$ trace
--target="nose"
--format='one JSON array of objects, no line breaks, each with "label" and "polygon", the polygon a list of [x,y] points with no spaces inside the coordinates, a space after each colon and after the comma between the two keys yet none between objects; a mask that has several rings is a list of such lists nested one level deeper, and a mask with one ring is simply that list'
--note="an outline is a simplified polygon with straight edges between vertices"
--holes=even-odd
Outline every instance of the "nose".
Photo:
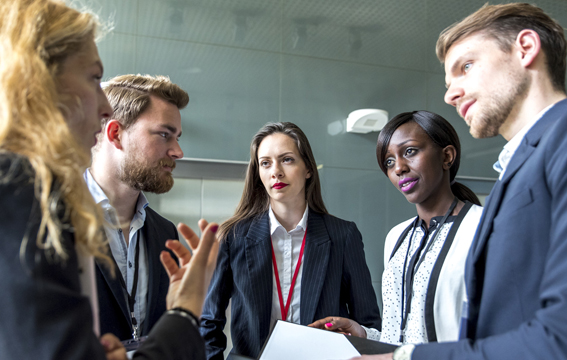
[{"label": "nose", "polygon": [[101,87],[99,95],[100,96],[99,107],[99,116],[101,119],[110,118],[113,116],[113,109],[108,100],[108,99],[102,89]]},{"label": "nose", "polygon": [[174,139],[174,143],[168,154],[172,159],[178,159],[182,158],[184,154],[182,150],[178,141]]},{"label": "nose", "polygon": [[395,173],[397,176],[401,176],[408,172],[409,170],[406,160],[403,158],[399,158],[401,159],[397,159],[394,168]]},{"label": "nose", "polygon": [[275,162],[272,168],[272,173],[271,175],[272,179],[277,179],[282,178],[284,174],[280,164],[279,162]]},{"label": "nose", "polygon": [[464,94],[463,88],[455,84],[451,84],[447,90],[444,97],[444,101],[448,104],[456,107],[457,105],[458,100],[462,98]]}]

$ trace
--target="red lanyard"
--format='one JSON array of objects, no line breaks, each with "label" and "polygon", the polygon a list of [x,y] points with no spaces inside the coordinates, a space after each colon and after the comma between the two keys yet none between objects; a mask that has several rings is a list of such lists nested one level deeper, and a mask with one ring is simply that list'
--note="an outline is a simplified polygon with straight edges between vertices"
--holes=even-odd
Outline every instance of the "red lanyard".
[{"label": "red lanyard", "polygon": [[291,299],[294,288],[299,271],[302,259],[305,245],[306,235],[306,228],[302,243],[298,260],[292,280],[288,296],[286,303],[284,308],[283,297],[279,277],[278,269],[273,246],[273,244],[271,241],[272,251],[272,255],[273,265],[277,287],[278,293],[281,312],[281,319],[286,322],[289,308],[291,303]]}]

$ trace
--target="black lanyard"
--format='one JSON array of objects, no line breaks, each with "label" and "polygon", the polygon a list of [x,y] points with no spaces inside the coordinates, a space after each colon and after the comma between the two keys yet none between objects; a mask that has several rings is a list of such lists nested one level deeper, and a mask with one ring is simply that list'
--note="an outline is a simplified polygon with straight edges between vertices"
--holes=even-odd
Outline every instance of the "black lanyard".
[{"label": "black lanyard", "polygon": [[138,328],[138,323],[134,311],[134,307],[136,300],[136,296],[138,283],[139,257],[140,238],[140,234],[141,228],[137,232],[137,237],[135,253],[135,263],[133,284],[131,293],[129,293],[124,279],[121,275],[119,278],[122,286],[125,290],[128,298],[128,302],[129,310],[131,316],[132,328],[133,332],[132,336],[136,341],[139,337]]},{"label": "black lanyard", "polygon": [[426,233],[422,238],[418,248],[410,260],[407,273],[406,272],[406,267],[416,226],[419,222],[419,217],[414,221],[412,227],[413,227],[412,232],[409,238],[408,247],[405,258],[402,276],[402,305],[400,331],[400,342],[403,343],[403,333],[406,326],[411,306],[412,294],[414,275],[425,258],[425,256],[439,235],[441,229],[452,212],[458,203],[458,199],[455,197],[451,205],[435,230],[435,234],[425,249],[425,251],[423,251],[429,237]]}]

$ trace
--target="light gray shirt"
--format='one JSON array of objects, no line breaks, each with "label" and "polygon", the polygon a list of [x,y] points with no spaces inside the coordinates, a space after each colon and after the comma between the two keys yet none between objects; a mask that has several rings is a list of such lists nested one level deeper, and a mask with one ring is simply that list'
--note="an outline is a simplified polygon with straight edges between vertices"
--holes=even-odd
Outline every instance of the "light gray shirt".
[{"label": "light gray shirt", "polygon": [[[104,213],[105,219],[110,226],[105,226],[105,232],[108,240],[112,255],[115,260],[126,285],[129,293],[132,291],[135,267],[138,266],[138,282],[134,308],[134,314],[138,322],[138,328],[141,329],[146,316],[148,284],[149,280],[148,262],[144,236],[142,230],[145,221],[146,213],[145,209],[149,204],[144,194],[141,191],[136,205],[136,212],[130,224],[129,239],[129,246],[127,245],[121,228],[119,224],[117,213],[110,203],[108,198],[102,189],[94,179],[91,174],[88,168],[84,174],[85,181],[96,203],[102,206]],[[135,261],[136,241],[140,241],[139,252],[139,265]],[[124,288],[124,297],[128,305],[128,296]]]}]

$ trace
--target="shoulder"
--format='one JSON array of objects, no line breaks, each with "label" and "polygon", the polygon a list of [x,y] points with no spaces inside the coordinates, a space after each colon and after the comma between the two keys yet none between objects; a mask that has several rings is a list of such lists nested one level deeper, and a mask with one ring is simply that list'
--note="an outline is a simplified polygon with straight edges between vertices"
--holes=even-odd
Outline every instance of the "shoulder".
[{"label": "shoulder", "polygon": [[228,242],[236,240],[242,238],[246,237],[248,234],[253,235],[257,233],[261,233],[265,231],[269,233],[269,221],[268,212],[264,212],[257,215],[246,218],[239,221],[231,228],[226,236],[226,241]]},{"label": "shoulder", "polygon": [[413,217],[393,227],[388,233],[387,238],[394,236],[396,237],[396,240],[402,233],[415,219],[415,217]]},{"label": "shoulder", "polygon": [[157,222],[161,222],[169,224],[173,226],[175,225],[169,220],[164,217],[158,213],[149,206],[148,205],[145,209],[146,213],[146,217],[150,217],[153,220]]},{"label": "shoulder", "polygon": [[416,219],[413,217],[393,227],[388,233],[385,241],[384,248],[385,264],[389,258],[393,249],[397,242],[399,238],[406,228],[411,225],[411,223]]},{"label": "shoulder", "polygon": [[166,234],[169,237],[173,237],[177,238],[178,236],[177,229],[175,225],[169,220],[162,216],[150,207],[148,206],[145,208],[146,216],[145,226],[149,224],[150,227],[155,227],[158,232]]},{"label": "shoulder", "polygon": [[20,185],[25,186],[33,183],[35,176],[34,171],[29,161],[26,157],[9,152],[0,152],[0,185]]},{"label": "shoulder", "polygon": [[484,208],[480,206],[473,204],[465,216],[464,221],[479,221],[482,215]]},{"label": "shoulder", "polygon": [[350,221],[342,219],[330,214],[327,214],[317,213],[311,210],[310,209],[309,216],[311,216],[320,217],[326,224],[330,224],[334,226],[334,227],[343,228],[356,227],[356,224],[352,221]]}]

